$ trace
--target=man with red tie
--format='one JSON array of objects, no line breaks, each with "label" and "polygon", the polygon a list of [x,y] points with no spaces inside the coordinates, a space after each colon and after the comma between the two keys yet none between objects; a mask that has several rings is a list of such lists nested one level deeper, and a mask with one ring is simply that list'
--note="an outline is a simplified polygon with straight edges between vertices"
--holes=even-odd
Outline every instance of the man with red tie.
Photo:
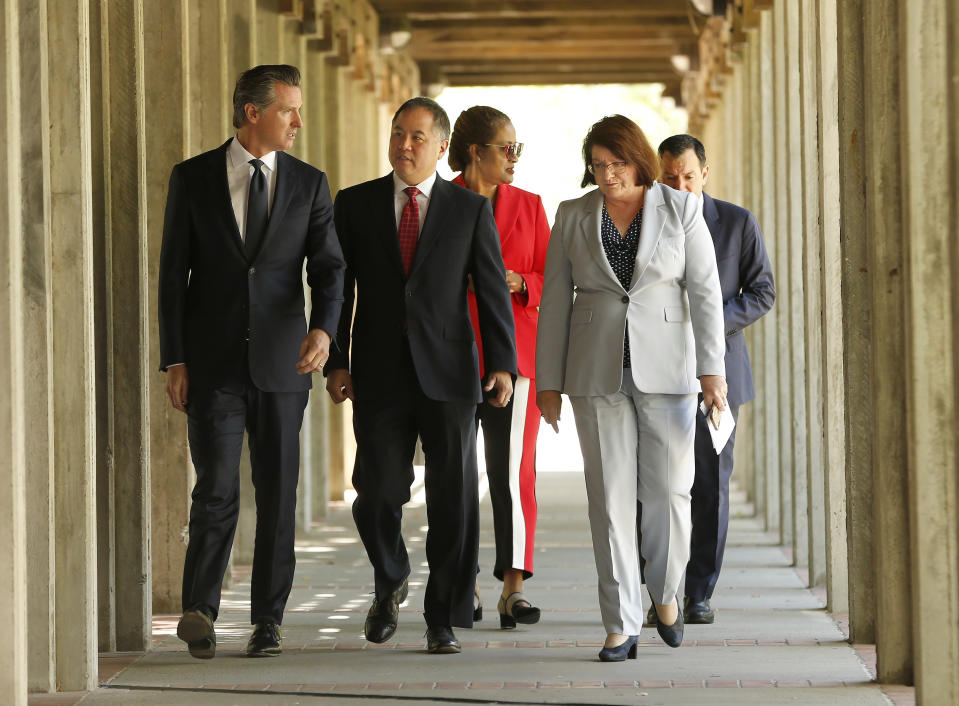
[{"label": "man with red tie", "polygon": [[[496,227],[489,200],[440,178],[434,170],[449,146],[450,124],[445,111],[431,99],[420,97],[405,102],[393,117],[389,147],[392,174],[342,190],[333,204],[335,224],[347,264],[343,308],[327,368],[327,388],[334,402],[352,399],[357,452],[353,475],[355,521],[374,570],[375,596],[365,624],[366,639],[378,643],[387,642],[397,629],[398,607],[407,597],[410,564],[401,532],[402,507],[410,498],[416,437],[421,437],[426,461],[425,480],[429,528],[426,549],[430,572],[424,599],[428,651],[453,654],[461,650],[452,627],[472,627],[473,591],[478,549],[478,505],[474,415],[485,392],[495,406],[504,406],[511,397],[516,358],[513,316]],[[480,382],[478,352],[467,304],[467,283],[471,275],[477,297],[486,377]]]}]

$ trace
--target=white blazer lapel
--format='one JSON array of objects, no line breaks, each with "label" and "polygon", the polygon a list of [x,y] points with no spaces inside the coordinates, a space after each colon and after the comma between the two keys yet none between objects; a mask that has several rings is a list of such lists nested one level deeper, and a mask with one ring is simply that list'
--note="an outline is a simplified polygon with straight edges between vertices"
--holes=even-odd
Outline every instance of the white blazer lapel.
[{"label": "white blazer lapel", "polygon": [[579,226],[588,246],[589,250],[601,271],[611,279],[617,286],[621,286],[618,279],[612,269],[606,256],[602,241],[601,229],[602,223],[603,196],[601,190],[597,189],[590,193],[588,198],[584,200]]},{"label": "white blazer lapel", "polygon": [[631,285],[631,290],[639,282],[654,254],[666,221],[668,209],[663,198],[661,189],[668,188],[655,183],[647,191],[643,212],[643,216],[637,253]]}]

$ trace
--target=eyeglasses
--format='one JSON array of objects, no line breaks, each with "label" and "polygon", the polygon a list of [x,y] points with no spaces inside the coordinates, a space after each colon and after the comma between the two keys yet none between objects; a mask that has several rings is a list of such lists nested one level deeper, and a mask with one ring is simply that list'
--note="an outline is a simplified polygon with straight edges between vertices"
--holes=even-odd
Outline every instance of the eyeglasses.
[{"label": "eyeglasses", "polygon": [[617,162],[603,163],[598,162],[589,164],[587,168],[590,173],[594,175],[598,172],[604,173],[611,169],[614,175],[619,175],[623,173],[627,166],[627,162],[623,161],[615,161]]},{"label": "eyeglasses", "polygon": [[484,143],[484,146],[490,146],[503,148],[506,154],[507,159],[518,159],[521,155],[525,143],[515,142],[507,145],[503,145]]}]

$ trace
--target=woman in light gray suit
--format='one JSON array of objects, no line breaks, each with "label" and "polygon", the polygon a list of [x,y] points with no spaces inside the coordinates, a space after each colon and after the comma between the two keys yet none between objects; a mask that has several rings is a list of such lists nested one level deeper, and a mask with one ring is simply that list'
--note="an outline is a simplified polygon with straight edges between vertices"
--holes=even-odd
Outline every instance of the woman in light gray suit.
[{"label": "woman in light gray suit", "polygon": [[701,388],[706,405],[724,409],[726,396],[722,300],[713,245],[695,196],[653,182],[658,169],[657,157],[637,124],[618,114],[594,123],[583,143],[585,170],[582,185],[595,184],[600,188],[559,205],[548,249],[536,352],[537,402],[545,420],[556,428],[563,391],[570,396],[583,455],[593,545],[599,580],[600,608],[607,636],[600,660],[617,661],[635,657],[637,637],[644,619],[636,527],[637,499],[644,505],[641,520],[647,587],[656,607],[658,633],[674,648],[682,643],[683,621],[676,594],[690,553],[690,492],[694,477],[695,404]]}]

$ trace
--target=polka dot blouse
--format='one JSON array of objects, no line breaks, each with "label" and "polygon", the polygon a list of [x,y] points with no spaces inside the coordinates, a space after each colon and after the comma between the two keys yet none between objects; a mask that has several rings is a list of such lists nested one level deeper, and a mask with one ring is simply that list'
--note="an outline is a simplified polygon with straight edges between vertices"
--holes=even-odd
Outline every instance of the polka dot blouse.
[{"label": "polka dot blouse", "polygon": [[[601,238],[606,257],[613,271],[623,288],[628,291],[631,287],[639,241],[643,212],[642,207],[632,221],[625,236],[621,236],[609,215],[604,203],[602,211]],[[623,359],[623,368],[631,367],[628,333],[628,329],[625,333]]]}]

